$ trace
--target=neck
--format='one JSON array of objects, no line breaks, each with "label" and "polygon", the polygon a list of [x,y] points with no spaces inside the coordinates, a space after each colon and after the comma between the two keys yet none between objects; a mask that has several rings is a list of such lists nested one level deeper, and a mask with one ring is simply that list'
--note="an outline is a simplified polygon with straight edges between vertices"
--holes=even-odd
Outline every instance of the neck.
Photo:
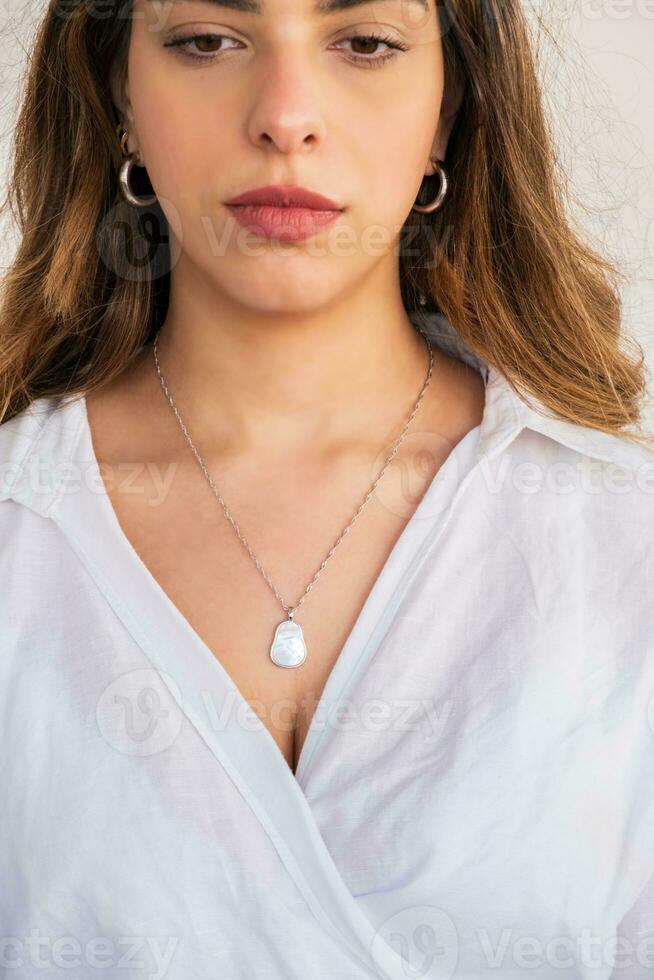
[{"label": "neck", "polygon": [[[167,317],[158,335],[157,353],[163,378],[184,420],[189,422],[205,447],[256,453],[309,451],[319,453],[359,438],[369,440],[372,431],[381,439],[397,430],[416,401],[427,374],[430,358],[425,340],[413,326],[400,302],[394,302],[382,291],[324,309],[281,314],[232,308],[228,302],[204,302],[200,290],[179,288],[172,292]],[[153,381],[160,385],[151,351]]]}]

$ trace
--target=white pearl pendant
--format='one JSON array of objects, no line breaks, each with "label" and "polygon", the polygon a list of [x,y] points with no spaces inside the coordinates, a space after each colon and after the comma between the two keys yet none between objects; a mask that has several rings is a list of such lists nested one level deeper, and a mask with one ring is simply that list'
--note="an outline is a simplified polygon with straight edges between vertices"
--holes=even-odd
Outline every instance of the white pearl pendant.
[{"label": "white pearl pendant", "polygon": [[300,666],[306,658],[307,650],[301,626],[289,617],[277,626],[270,651],[271,660],[280,667],[292,668]]}]

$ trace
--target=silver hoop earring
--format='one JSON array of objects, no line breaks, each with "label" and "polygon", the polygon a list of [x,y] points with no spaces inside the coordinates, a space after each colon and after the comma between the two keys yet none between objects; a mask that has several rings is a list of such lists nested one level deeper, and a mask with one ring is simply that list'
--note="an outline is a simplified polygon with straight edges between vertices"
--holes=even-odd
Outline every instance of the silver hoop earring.
[{"label": "silver hoop earring", "polygon": [[439,160],[430,160],[440,177],[440,185],[438,193],[432,201],[425,205],[414,205],[412,209],[419,212],[432,213],[440,208],[447,193],[449,183],[447,173],[445,169]]},{"label": "silver hoop earring", "polygon": [[[157,195],[150,195],[141,198],[134,194],[131,187],[130,180],[132,170],[136,163],[135,155],[128,153],[127,149],[128,131],[124,130],[120,142],[121,151],[125,159],[119,171],[119,183],[123,196],[127,202],[137,207],[144,207],[153,205],[157,200]],[[119,132],[123,129],[119,125],[116,130]]]}]

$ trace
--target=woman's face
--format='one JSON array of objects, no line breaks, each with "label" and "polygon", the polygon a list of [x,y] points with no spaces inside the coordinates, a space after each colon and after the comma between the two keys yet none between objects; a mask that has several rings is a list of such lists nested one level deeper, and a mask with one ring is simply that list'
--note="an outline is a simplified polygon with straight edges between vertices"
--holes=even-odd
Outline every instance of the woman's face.
[{"label": "woman's face", "polygon": [[[413,206],[424,175],[432,173],[429,156],[444,157],[448,119],[441,114],[444,78],[440,32],[433,0],[331,0],[331,9],[319,9],[316,0],[135,0],[126,89],[114,94],[130,132],[129,150],[137,148],[184,259],[230,301],[268,311],[312,308],[369,281],[397,282],[399,233]],[[342,208],[329,223],[315,231],[296,214],[288,224],[301,223],[307,237],[293,241],[241,225],[225,202],[251,189],[280,184],[300,186],[330,198]]]}]

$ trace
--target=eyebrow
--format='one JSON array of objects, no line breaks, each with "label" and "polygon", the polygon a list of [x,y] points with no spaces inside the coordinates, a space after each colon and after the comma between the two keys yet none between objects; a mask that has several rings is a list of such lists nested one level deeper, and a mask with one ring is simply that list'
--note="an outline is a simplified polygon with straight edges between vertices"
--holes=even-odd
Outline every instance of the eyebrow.
[{"label": "eyebrow", "polygon": [[[387,0],[317,0],[315,7],[316,12],[320,14],[328,14],[372,3],[387,2]],[[260,0],[197,0],[211,5],[247,13],[262,14],[264,9],[263,4]],[[429,11],[429,0],[409,0],[407,1],[419,5],[423,11]],[[175,3],[185,2],[185,0],[170,0]]]}]

